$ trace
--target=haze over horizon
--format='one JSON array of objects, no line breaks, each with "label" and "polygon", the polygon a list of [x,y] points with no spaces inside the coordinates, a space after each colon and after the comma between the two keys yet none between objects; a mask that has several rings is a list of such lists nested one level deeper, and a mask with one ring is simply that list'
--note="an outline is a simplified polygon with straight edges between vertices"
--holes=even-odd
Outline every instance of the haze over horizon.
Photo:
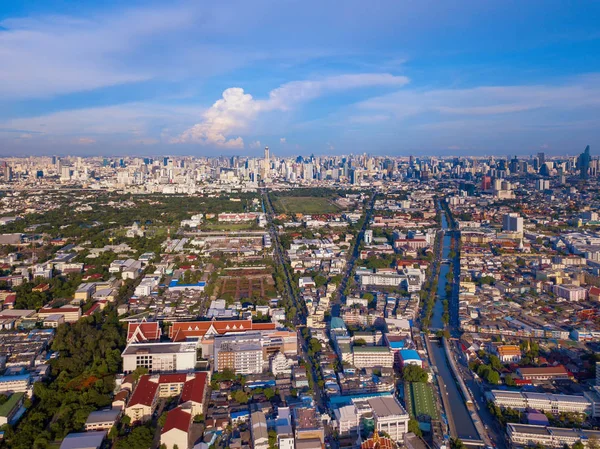
[{"label": "haze over horizon", "polygon": [[542,151],[549,155],[578,154],[589,144],[593,150],[600,136],[600,34],[597,27],[600,4],[551,1],[513,2],[373,2],[324,2],[227,1],[199,4],[190,1],[150,2],[80,2],[30,0],[0,5],[0,154],[19,156],[50,154],[65,155],[260,155],[267,144],[274,155],[367,153],[398,156],[417,155],[527,155]]}]

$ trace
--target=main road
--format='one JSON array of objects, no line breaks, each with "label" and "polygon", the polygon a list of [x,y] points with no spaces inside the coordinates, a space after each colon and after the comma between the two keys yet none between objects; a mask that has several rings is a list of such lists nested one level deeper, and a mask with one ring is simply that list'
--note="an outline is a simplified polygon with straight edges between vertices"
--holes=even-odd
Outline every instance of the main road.
[{"label": "main road", "polygon": [[[298,328],[306,327],[307,308],[304,302],[300,300],[293,286],[293,280],[290,273],[288,264],[280,241],[278,232],[273,221],[274,210],[267,189],[262,188],[263,204],[263,210],[266,214],[268,225],[274,248],[275,261],[282,266],[285,279],[286,294],[292,301],[297,311],[294,321],[294,325]],[[326,396],[324,392],[318,384],[317,377],[316,366],[308,355],[308,339],[304,338],[301,333],[298,333],[298,338],[300,342],[301,355],[301,359],[309,361],[310,367],[312,373],[314,393],[314,398],[320,412],[323,413],[326,409]]]},{"label": "main road", "polygon": [[338,287],[337,293],[334,304],[331,311],[332,316],[339,316],[340,304],[349,280],[353,273],[354,267],[360,251],[360,244],[364,239],[364,234],[371,221],[376,197],[376,192],[373,192],[366,206],[364,221],[362,226],[356,238],[341,281]]}]

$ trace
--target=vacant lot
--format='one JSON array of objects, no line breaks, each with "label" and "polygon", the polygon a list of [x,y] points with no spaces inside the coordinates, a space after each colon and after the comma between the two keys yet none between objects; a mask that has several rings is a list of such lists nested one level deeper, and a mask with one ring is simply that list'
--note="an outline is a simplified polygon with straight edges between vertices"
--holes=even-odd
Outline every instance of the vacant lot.
[{"label": "vacant lot", "polygon": [[274,281],[271,274],[262,272],[265,274],[252,274],[248,273],[242,274],[238,274],[228,273],[230,276],[223,276],[218,279],[218,289],[219,297],[227,299],[240,300],[254,298],[263,298],[267,299],[276,297],[277,293]]},{"label": "vacant lot", "polygon": [[273,200],[274,207],[278,213],[291,213],[314,214],[328,214],[340,212],[340,207],[334,203],[331,199],[322,197],[285,197],[275,197]]},{"label": "vacant lot", "polygon": [[411,383],[407,389],[410,396],[409,404],[415,417],[425,416],[429,416],[433,419],[437,419],[437,413],[434,398],[434,393],[431,385],[424,383]]}]

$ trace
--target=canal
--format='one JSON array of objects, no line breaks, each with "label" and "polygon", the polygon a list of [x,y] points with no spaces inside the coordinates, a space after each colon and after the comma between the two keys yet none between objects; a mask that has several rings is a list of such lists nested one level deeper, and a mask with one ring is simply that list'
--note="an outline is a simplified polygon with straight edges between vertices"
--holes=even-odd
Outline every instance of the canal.
[{"label": "canal", "polygon": [[[468,409],[451,370],[444,349],[438,341],[434,340],[431,345],[431,354],[432,362],[437,368],[438,381],[442,384],[441,387],[442,394],[446,394],[451,410],[446,410],[449,419],[453,420],[457,435],[462,440],[478,440],[479,436]],[[448,262],[441,265],[437,289],[437,296],[433,311],[431,326],[432,329],[444,329],[442,318],[444,310],[442,301],[445,299],[446,295],[445,291],[447,283],[446,275],[450,270],[451,266]],[[448,259],[451,248],[451,235],[445,235],[443,241],[442,259]],[[446,215],[442,213],[442,229],[447,230],[449,229]]]},{"label": "canal", "polygon": [[[436,301],[434,305],[431,320],[431,329],[443,329],[444,325],[442,317],[444,312],[443,304],[446,294],[445,290],[446,284],[446,277],[450,269],[450,263],[442,263],[440,269],[439,279],[436,291]],[[451,236],[447,234],[443,237],[442,260],[447,260],[449,256],[451,248]],[[444,231],[448,230],[448,224],[446,214],[442,214],[442,228]]]}]

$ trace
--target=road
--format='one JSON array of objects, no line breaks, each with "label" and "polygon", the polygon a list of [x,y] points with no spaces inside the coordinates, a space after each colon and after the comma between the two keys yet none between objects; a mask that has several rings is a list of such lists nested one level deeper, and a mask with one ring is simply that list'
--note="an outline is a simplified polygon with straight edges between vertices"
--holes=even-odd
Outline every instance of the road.
[{"label": "road", "polygon": [[371,220],[376,196],[374,191],[366,207],[365,218],[361,229],[358,234],[353,247],[352,252],[348,260],[344,274],[337,291],[335,304],[332,310],[332,316],[339,316],[339,310],[342,297],[343,299],[343,294],[348,284],[348,282],[353,273],[355,263],[359,255],[359,247],[364,238],[364,234]]},{"label": "road", "polygon": [[[268,226],[272,240],[274,249],[275,261],[283,267],[285,278],[286,293],[296,308],[297,314],[294,320],[294,325],[299,329],[306,326],[307,309],[303,301],[301,301],[292,285],[293,280],[290,274],[289,267],[284,251],[280,241],[278,232],[273,221],[274,209],[272,205],[270,197],[266,189],[262,189],[263,203],[263,208],[267,218]],[[324,391],[319,386],[317,382],[317,368],[315,364],[308,354],[308,339],[304,338],[300,330],[298,333],[298,339],[300,343],[300,355],[303,360],[309,361],[313,379],[314,399],[321,413],[325,413],[327,399]]]}]

